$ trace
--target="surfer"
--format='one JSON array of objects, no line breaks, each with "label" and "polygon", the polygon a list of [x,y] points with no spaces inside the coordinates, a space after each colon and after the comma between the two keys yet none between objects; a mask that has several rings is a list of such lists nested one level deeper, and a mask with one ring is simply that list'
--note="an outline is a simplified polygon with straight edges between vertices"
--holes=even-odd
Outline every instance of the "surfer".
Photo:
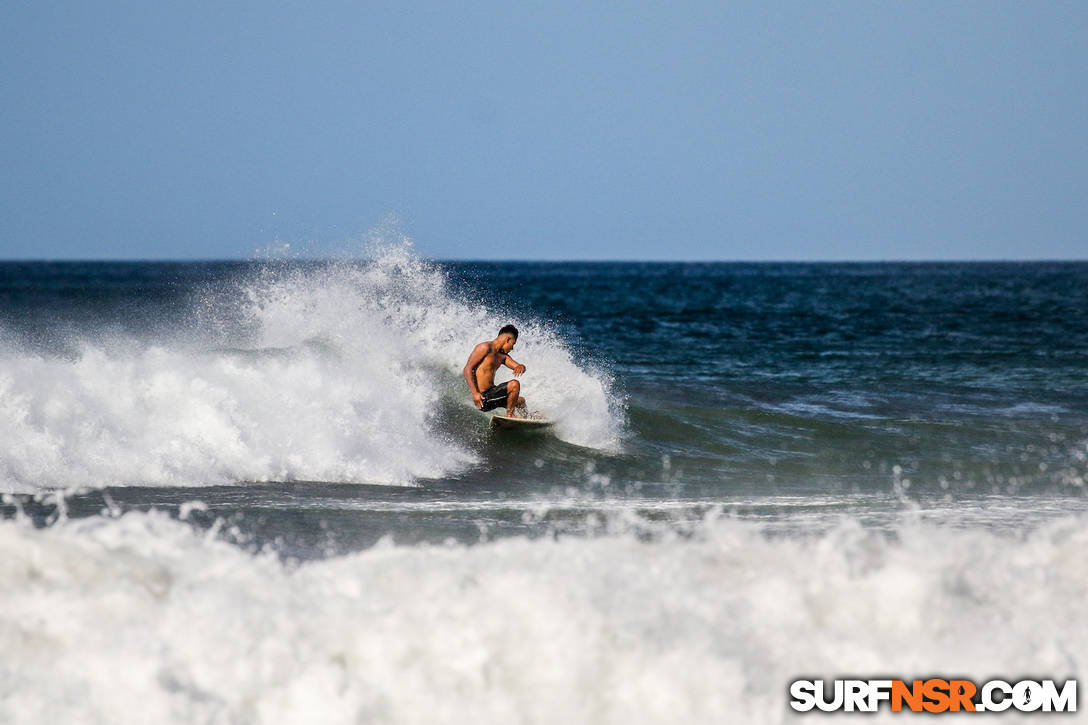
[{"label": "surfer", "polygon": [[514,417],[515,407],[523,418],[528,416],[525,399],[520,396],[520,382],[514,379],[495,386],[494,381],[495,374],[500,365],[504,365],[512,370],[515,378],[523,374],[526,368],[511,358],[509,354],[516,342],[518,335],[517,328],[509,324],[502,327],[494,340],[479,343],[473,349],[463,370],[464,375],[476,407],[482,411],[486,411],[505,406],[507,417]]}]

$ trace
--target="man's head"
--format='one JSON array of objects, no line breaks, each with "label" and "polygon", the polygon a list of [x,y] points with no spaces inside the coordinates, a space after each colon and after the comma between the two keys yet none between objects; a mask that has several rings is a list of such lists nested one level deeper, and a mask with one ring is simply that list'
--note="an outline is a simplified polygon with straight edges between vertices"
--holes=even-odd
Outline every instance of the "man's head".
[{"label": "man's head", "polygon": [[500,329],[497,339],[500,343],[502,352],[509,353],[513,348],[518,336],[518,331],[516,327],[511,324],[507,324]]}]

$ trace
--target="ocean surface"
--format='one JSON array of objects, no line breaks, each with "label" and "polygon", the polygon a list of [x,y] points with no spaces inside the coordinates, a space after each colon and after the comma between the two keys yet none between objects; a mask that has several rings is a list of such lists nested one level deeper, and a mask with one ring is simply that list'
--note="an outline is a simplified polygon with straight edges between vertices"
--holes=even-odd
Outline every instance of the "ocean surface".
[{"label": "ocean surface", "polygon": [[[394,245],[357,260],[166,263],[0,262],[0,722],[294,723],[415,722],[789,722],[788,683],[798,677],[872,676],[1081,677],[1088,669],[1088,263],[744,264],[434,262]],[[495,432],[473,406],[460,371],[471,349],[508,322],[522,331],[512,356],[527,367],[521,386],[531,409],[557,421],[553,434]]]}]

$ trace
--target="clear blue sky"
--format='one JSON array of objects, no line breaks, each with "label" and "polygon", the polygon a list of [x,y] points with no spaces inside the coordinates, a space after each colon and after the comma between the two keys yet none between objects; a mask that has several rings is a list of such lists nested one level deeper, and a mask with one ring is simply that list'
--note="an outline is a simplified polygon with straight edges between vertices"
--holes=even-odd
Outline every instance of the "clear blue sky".
[{"label": "clear blue sky", "polygon": [[6,0],[0,7],[0,258],[243,258],[278,240],[321,251],[349,245],[392,213],[425,255],[442,258],[627,259],[1088,259],[1088,2],[568,2],[564,0],[477,2],[65,2]]}]

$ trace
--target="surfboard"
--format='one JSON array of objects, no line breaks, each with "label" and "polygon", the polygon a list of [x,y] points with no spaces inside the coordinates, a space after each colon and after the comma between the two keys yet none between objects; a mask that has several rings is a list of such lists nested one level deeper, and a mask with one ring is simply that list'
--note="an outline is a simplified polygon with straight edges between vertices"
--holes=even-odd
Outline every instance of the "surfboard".
[{"label": "surfboard", "polygon": [[549,429],[554,425],[554,421],[545,419],[511,418],[501,414],[494,414],[490,420],[490,426],[495,429],[500,430],[534,430],[543,431]]}]

